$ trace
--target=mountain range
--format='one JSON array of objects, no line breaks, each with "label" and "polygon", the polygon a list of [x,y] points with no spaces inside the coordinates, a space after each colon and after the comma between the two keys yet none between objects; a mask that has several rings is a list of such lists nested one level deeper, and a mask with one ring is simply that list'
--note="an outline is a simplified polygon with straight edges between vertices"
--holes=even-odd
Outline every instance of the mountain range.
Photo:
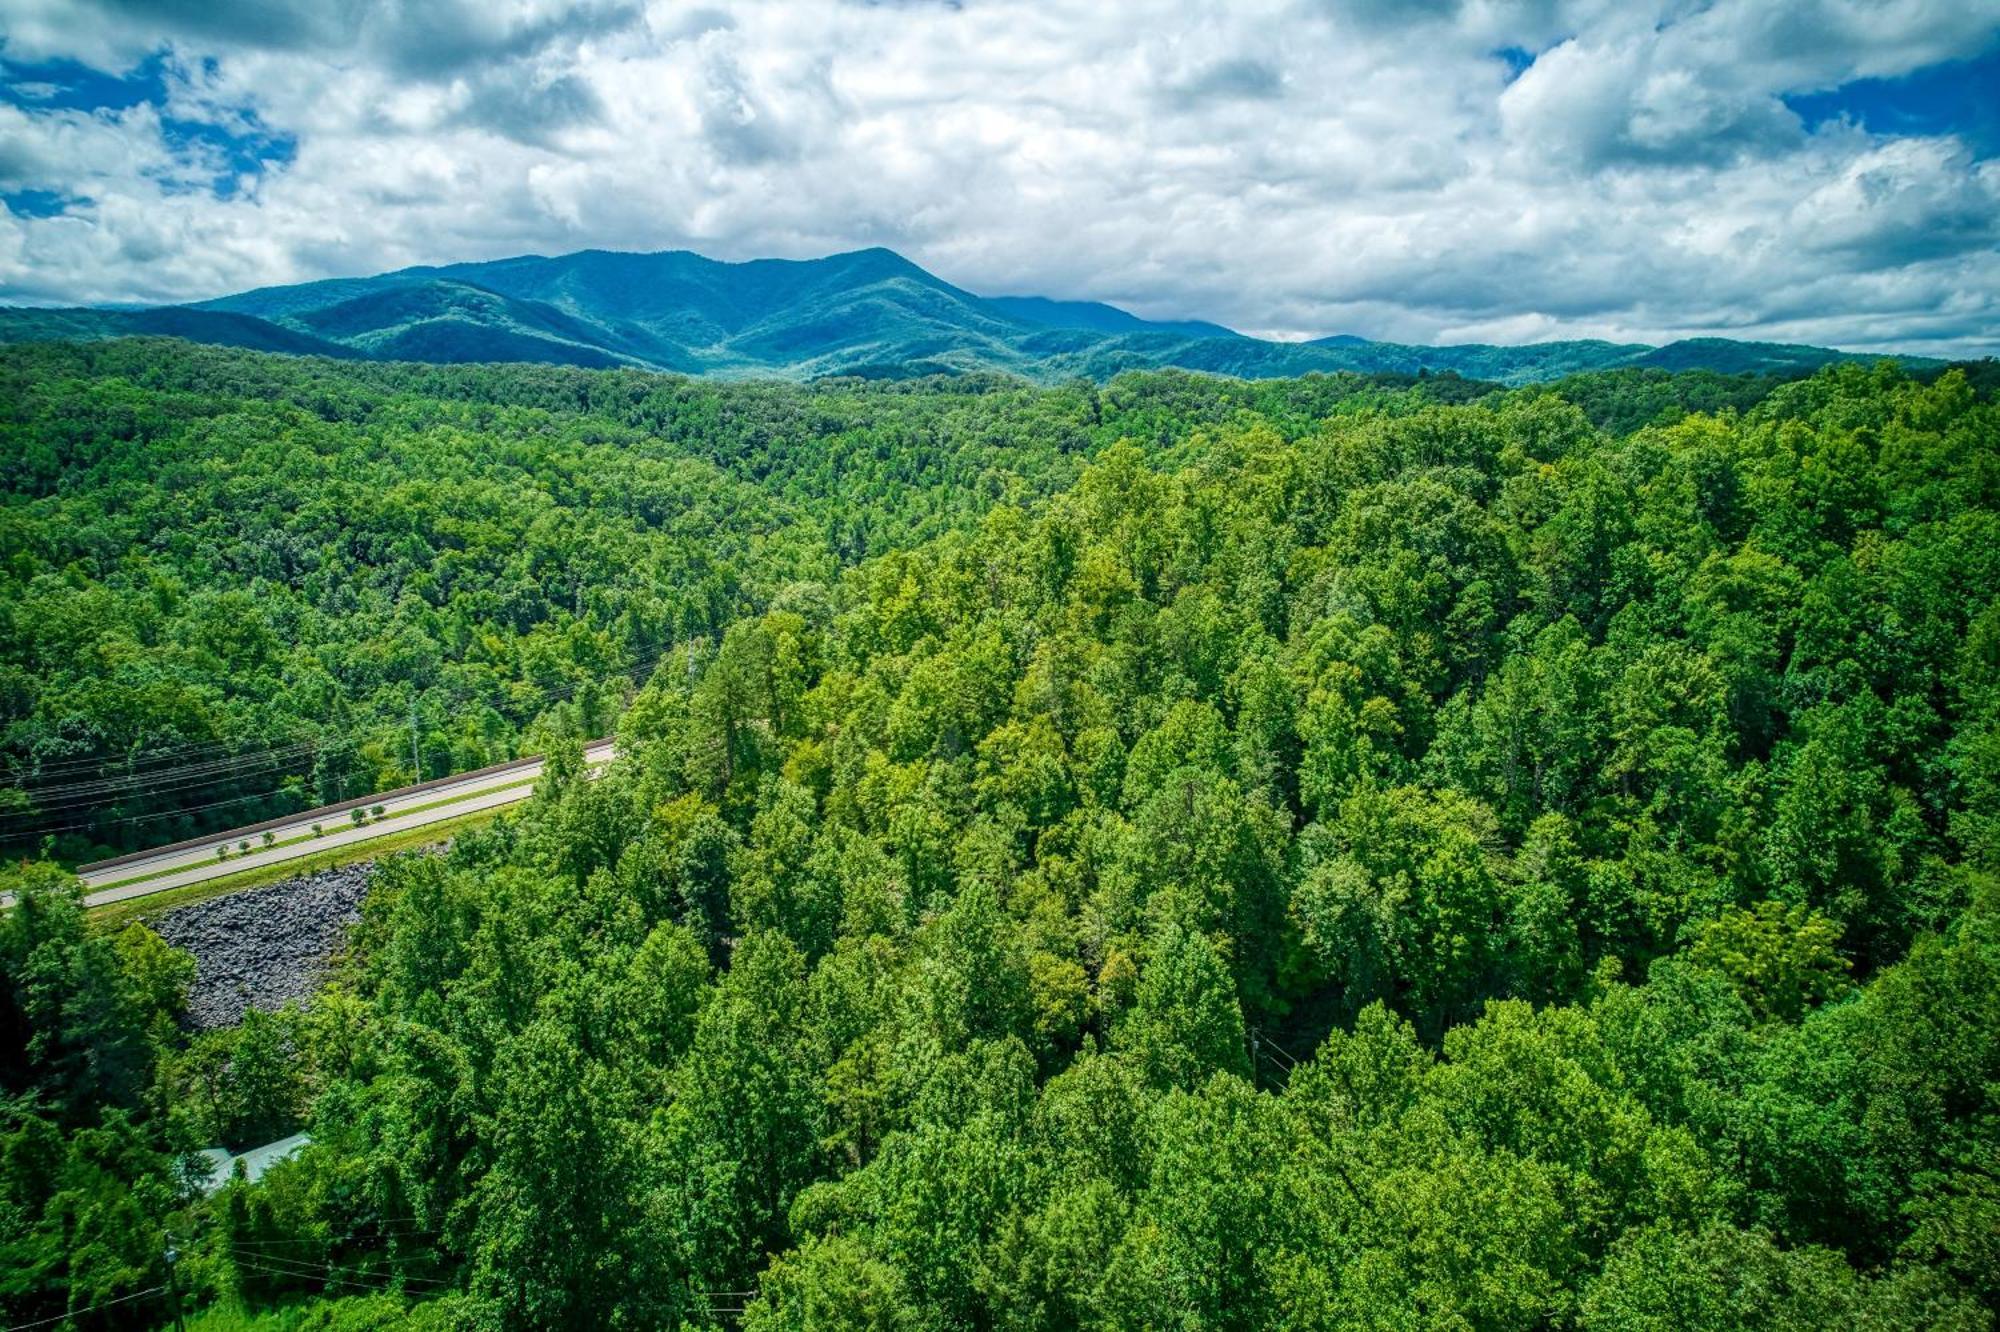
[{"label": "mountain range", "polygon": [[1589,340],[1529,344],[1421,346],[1339,335],[1306,342],[1267,341],[1202,321],[1149,321],[1107,304],[1026,296],[981,297],[948,283],[890,250],[874,248],[809,260],[716,261],[684,250],[642,254],[590,250],[556,257],[527,256],[259,289],[191,305],[142,309],[0,307],[0,342],[155,335],[289,353],[426,362],[537,362],[593,367],[626,366],[691,374],[889,377],[988,370],[1048,381],[1081,376],[1101,380],[1125,370],[1175,367],[1254,379],[1333,371],[1456,374],[1515,384],[1618,366],[1800,373],[1832,361],[1878,357],[1817,347],[1704,338],[1657,346]]}]

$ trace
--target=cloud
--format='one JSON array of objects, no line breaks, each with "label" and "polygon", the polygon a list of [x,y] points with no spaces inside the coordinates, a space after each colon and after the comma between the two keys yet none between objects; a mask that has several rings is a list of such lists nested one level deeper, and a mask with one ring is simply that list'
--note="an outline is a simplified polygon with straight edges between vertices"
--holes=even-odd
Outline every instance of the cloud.
[{"label": "cloud", "polygon": [[95,0],[107,22],[120,22],[132,32],[146,31],[239,44],[299,49],[337,44],[354,30],[362,8],[350,0],[269,0],[263,3],[215,3],[211,0]]},{"label": "cloud", "polygon": [[389,0],[359,9],[356,35],[363,48],[383,61],[388,70],[412,77],[437,77],[469,69],[539,56],[550,51],[572,51],[587,42],[614,35],[641,22],[643,7],[625,0],[598,0],[590,4],[544,3],[539,0]]},{"label": "cloud", "polygon": [[144,53],[165,44],[294,52],[314,58],[362,56],[404,76],[433,78],[457,73],[473,65],[521,58],[612,34],[642,22],[644,9],[636,0],[356,0],[13,0],[12,42],[32,54],[60,54],[100,64],[108,52]]},{"label": "cloud", "polygon": [[1916,0],[1455,0],[1412,7],[1347,0],[1251,0],[1230,6],[1041,4],[656,3],[519,0],[0,0],[10,81],[0,97],[0,195],[21,202],[0,214],[0,300],[87,301],[198,299],[254,285],[582,246],[800,256],[884,243],[967,288],[1110,300],[1155,317],[1201,317],[1275,334],[1524,340],[1572,335],[1651,341],[1707,331],[1852,344],[1993,351],[2000,303],[2000,182],[1976,143],[1932,117],[1918,134],[1794,111],[1798,97],[1978,56],[2000,32],[2000,3]]},{"label": "cloud", "polygon": [[555,146],[564,131],[601,123],[604,105],[587,79],[575,73],[560,73],[541,82],[516,78],[485,77],[462,85],[463,102],[451,119],[453,124],[483,129],[526,145]]},{"label": "cloud", "polygon": [[764,165],[797,159],[800,147],[796,132],[788,127],[770,100],[762,94],[732,54],[717,46],[710,46],[705,59],[700,94],[701,126],[706,144],[723,164],[738,166]]},{"label": "cloud", "polygon": [[1633,37],[1600,46],[1572,38],[1540,56],[1501,94],[1500,109],[1503,128],[1514,143],[1582,173],[1623,165],[1719,166],[1741,158],[1778,155],[1796,147],[1805,133],[1799,118],[1771,92],[1710,75],[1705,67],[1674,61],[1671,49],[1656,39]]},{"label": "cloud", "polygon": [[1853,270],[1864,272],[1952,258],[2000,247],[2000,163],[1975,163],[1965,151],[1931,140],[1887,142],[1844,164],[1839,172],[1794,206],[1788,221],[1792,232],[1811,252],[1845,261]]},{"label": "cloud", "polygon": [[1246,56],[1236,56],[1216,60],[1163,81],[1161,90],[1165,98],[1182,109],[1195,109],[1213,100],[1273,100],[1283,95],[1284,75],[1274,62]]}]

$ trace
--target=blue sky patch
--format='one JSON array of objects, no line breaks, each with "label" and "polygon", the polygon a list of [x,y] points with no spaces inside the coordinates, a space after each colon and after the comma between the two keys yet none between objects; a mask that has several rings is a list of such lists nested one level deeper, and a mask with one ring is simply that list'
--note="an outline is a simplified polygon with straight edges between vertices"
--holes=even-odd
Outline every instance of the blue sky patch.
[{"label": "blue sky patch", "polygon": [[1926,67],[1901,78],[1857,80],[1826,91],[1786,96],[1783,101],[1811,128],[1845,118],[1875,133],[1889,135],[1925,135],[1958,134],[1983,158],[2000,151],[2000,53],[1998,48],[1976,58]]},{"label": "blue sky patch", "polygon": [[[147,104],[161,111],[161,136],[168,150],[183,164],[214,169],[208,186],[217,198],[228,199],[238,195],[243,177],[260,175],[271,167],[287,165],[296,158],[297,137],[272,130],[248,107],[234,111],[231,125],[168,115],[168,57],[164,51],[152,54],[124,73],[112,74],[72,60],[21,62],[0,57],[0,100],[33,114],[57,111],[118,112]],[[18,216],[43,217],[59,214],[74,200],[58,191],[28,188],[3,197],[7,207]],[[202,73],[213,75],[216,63],[211,57],[201,62]]]},{"label": "blue sky patch", "polygon": [[0,100],[30,110],[123,110],[145,103],[160,105],[166,100],[164,53],[155,53],[124,74],[113,75],[72,60],[21,62],[0,57]]},{"label": "blue sky patch", "polygon": [[1506,66],[1508,84],[1517,79],[1535,62],[1536,54],[1519,46],[1510,46],[1494,50],[1491,55]]},{"label": "blue sky patch", "polygon": [[24,189],[14,191],[0,192],[0,204],[4,204],[7,210],[17,216],[27,218],[46,218],[62,214],[70,202],[67,196],[57,191],[38,189]]},{"label": "blue sky patch", "polygon": [[183,161],[211,163],[217,168],[210,186],[217,198],[235,197],[242,176],[258,176],[271,167],[287,165],[296,158],[297,140],[293,135],[270,131],[253,113],[244,113],[242,132],[235,132],[215,123],[164,117],[161,123],[162,135],[169,148]]}]

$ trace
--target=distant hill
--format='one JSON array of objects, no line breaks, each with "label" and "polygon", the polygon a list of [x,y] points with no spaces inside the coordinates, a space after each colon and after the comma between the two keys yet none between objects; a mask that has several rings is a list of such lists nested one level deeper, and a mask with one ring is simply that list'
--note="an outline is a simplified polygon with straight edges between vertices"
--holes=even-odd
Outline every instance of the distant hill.
[{"label": "distant hill", "polygon": [[[1659,348],[1646,349],[1625,364],[1670,370],[1705,369],[1726,373],[1789,371],[1807,372],[1834,359],[1880,359],[1873,357],[1854,357],[1810,345],[1736,341],[1718,338],[1698,338],[1678,341]],[[1904,357],[1905,362],[1925,363],[1923,358]]]},{"label": "distant hill", "polygon": [[985,297],[986,304],[1025,322],[1045,327],[1076,329],[1105,333],[1118,333],[1142,331],[1161,332],[1196,338],[1214,337],[1240,339],[1244,336],[1224,326],[1204,321],[1148,321],[1114,306],[1096,302],[1054,300],[1036,296]]},{"label": "distant hill", "polygon": [[171,336],[197,342],[297,354],[313,354],[352,358],[362,355],[355,349],[253,316],[191,307],[164,307],[136,310],[110,310],[87,308],[54,308],[0,307],[0,343],[57,340],[85,340],[127,336]]},{"label": "distant hill", "polygon": [[595,367],[630,366],[685,373],[800,378],[1004,371],[1043,381],[1080,377],[1102,380],[1126,370],[1174,367],[1255,379],[1334,371],[1444,373],[1515,384],[1616,367],[1799,372],[1836,360],[1876,358],[1821,348],[1703,338],[1657,347],[1596,341],[1429,346],[1376,342],[1344,334],[1308,342],[1263,341],[1202,321],[1148,321],[1111,305],[1029,296],[982,297],[952,285],[889,250],[874,248],[812,260],[715,261],[686,251],[641,254],[594,251],[432,267],[250,291],[191,306],[130,310],[0,308],[0,342],[152,334],[281,352],[438,363],[520,361]]}]

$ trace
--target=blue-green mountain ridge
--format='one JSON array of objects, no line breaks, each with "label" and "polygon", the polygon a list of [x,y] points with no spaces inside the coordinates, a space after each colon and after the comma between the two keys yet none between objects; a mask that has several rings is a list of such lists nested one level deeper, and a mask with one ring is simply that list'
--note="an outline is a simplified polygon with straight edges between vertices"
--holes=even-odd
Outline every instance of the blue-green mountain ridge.
[{"label": "blue-green mountain ridge", "polygon": [[0,307],[0,342],[154,335],[291,353],[440,363],[535,362],[595,367],[625,366],[686,373],[798,378],[1001,371],[1045,381],[1172,367],[1257,379],[1319,372],[1453,373],[1515,384],[1617,366],[1800,373],[1832,361],[1876,357],[1816,347],[1707,338],[1654,346],[1586,340],[1508,346],[1396,344],[1340,335],[1307,342],[1270,342],[1202,321],[1152,322],[1106,304],[1028,296],[981,297],[944,281],[890,250],[874,248],[809,260],[716,261],[684,250],[642,254],[596,250],[431,267],[255,290],[192,305],[133,309]]}]

